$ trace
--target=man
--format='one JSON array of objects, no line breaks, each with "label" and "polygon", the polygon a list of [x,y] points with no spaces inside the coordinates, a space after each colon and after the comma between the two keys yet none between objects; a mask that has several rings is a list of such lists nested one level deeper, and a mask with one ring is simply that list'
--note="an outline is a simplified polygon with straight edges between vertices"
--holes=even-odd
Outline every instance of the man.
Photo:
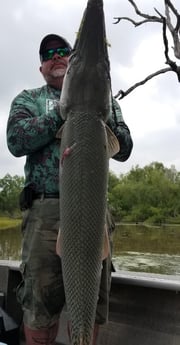
[{"label": "man", "polygon": [[[25,171],[25,185],[20,202],[23,213],[22,231],[23,235],[22,262],[21,267],[23,279],[17,291],[18,300],[22,305],[24,313],[24,328],[27,345],[42,344],[50,345],[54,344],[58,329],[58,319],[65,302],[64,291],[61,268],[61,261],[55,250],[59,224],[59,175],[59,148],[60,142],[56,135],[63,122],[59,110],[58,103],[71,49],[70,44],[61,36],[50,34],[43,38],[39,51],[41,64],[40,70],[47,84],[40,88],[29,90],[24,90],[12,102],[7,128],[7,141],[9,149],[14,156],[26,156]],[[108,125],[115,134],[120,144],[121,150],[113,158],[119,161],[127,161],[132,149],[132,139],[128,128],[123,119],[118,103],[114,99],[111,113],[109,116]],[[110,258],[103,261],[102,277],[96,316],[93,344],[95,345],[98,329],[98,325],[107,321],[108,309],[108,300],[110,285]]]}]

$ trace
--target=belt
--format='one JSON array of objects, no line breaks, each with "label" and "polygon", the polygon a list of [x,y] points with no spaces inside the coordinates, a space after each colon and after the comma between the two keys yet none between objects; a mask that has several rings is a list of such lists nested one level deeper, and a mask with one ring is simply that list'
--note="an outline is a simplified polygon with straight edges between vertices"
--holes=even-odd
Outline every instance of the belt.
[{"label": "belt", "polygon": [[35,193],[33,196],[34,201],[36,199],[41,199],[52,198],[59,199],[59,193]]}]

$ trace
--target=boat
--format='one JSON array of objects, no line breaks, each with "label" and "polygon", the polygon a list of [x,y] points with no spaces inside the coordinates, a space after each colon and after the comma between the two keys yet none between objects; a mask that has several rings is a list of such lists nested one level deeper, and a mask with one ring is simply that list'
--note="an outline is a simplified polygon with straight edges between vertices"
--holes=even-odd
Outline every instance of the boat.
[{"label": "boat", "polygon": [[[112,272],[112,282],[110,296],[110,307],[109,320],[108,324],[101,326],[98,338],[97,345],[180,345],[180,280],[178,276],[153,274],[136,272],[122,271]],[[16,287],[21,280],[21,274],[19,270],[19,261],[4,260],[0,260],[0,341],[10,345],[25,345],[22,328],[22,311],[20,306],[16,300]],[[65,306],[60,318],[60,326],[56,342],[57,345],[69,345],[69,341],[67,333],[67,311]],[[4,322],[4,330],[1,329]]]}]

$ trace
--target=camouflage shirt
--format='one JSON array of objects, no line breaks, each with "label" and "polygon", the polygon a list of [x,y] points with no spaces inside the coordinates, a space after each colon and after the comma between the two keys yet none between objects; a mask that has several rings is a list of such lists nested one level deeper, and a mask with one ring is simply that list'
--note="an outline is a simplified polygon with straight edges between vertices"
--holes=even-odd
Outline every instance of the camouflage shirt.
[{"label": "camouflage shirt", "polygon": [[[56,133],[62,125],[63,121],[59,113],[58,105],[61,91],[46,85],[40,88],[22,91],[13,101],[11,107],[7,127],[7,141],[10,152],[17,157],[26,155],[25,172],[25,185],[27,186],[31,184],[32,188],[38,193],[58,193],[59,189],[59,162],[60,140],[56,138]],[[118,103],[114,99],[113,104],[113,110],[109,118],[108,124],[117,137],[121,146],[121,150],[113,158],[120,161],[125,161],[130,155],[132,148],[132,139],[128,128],[123,119]]]}]

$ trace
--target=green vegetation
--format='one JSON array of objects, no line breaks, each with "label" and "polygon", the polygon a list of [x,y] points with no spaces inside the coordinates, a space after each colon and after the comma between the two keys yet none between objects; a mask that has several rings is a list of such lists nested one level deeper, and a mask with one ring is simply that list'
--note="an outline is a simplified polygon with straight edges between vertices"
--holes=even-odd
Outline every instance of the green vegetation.
[{"label": "green vegetation", "polygon": [[7,217],[0,217],[0,228],[1,230],[4,229],[12,228],[17,226],[21,224],[21,219],[15,219]]},{"label": "green vegetation", "polygon": [[151,224],[156,224],[160,225],[166,223],[176,224],[180,222],[180,172],[177,172],[174,166],[169,169],[164,167],[162,163],[154,162],[143,168],[138,167],[132,168],[130,172],[124,175],[120,175],[119,179],[114,173],[110,173],[109,184],[109,202],[112,212],[116,221],[143,223],[144,222]]},{"label": "green vegetation", "polygon": [[[126,222],[141,223],[156,224],[160,225],[165,223],[178,224],[180,223],[180,172],[177,172],[174,166],[169,169],[165,167],[162,163],[154,162],[142,168],[138,166],[134,167],[126,174],[122,174],[118,176],[111,172],[109,175],[109,183],[108,194],[109,204],[113,215],[116,222]],[[8,173],[4,178],[0,179],[0,216],[11,218],[12,223],[16,220],[20,221],[21,215],[19,208],[19,194],[23,187],[25,178],[17,176],[10,176]]]},{"label": "green vegetation", "polygon": [[13,218],[17,218],[21,217],[21,212],[19,208],[19,195],[23,187],[24,183],[24,178],[16,175],[12,177],[11,175],[7,174],[4,178],[0,179],[0,216],[5,217]]}]

